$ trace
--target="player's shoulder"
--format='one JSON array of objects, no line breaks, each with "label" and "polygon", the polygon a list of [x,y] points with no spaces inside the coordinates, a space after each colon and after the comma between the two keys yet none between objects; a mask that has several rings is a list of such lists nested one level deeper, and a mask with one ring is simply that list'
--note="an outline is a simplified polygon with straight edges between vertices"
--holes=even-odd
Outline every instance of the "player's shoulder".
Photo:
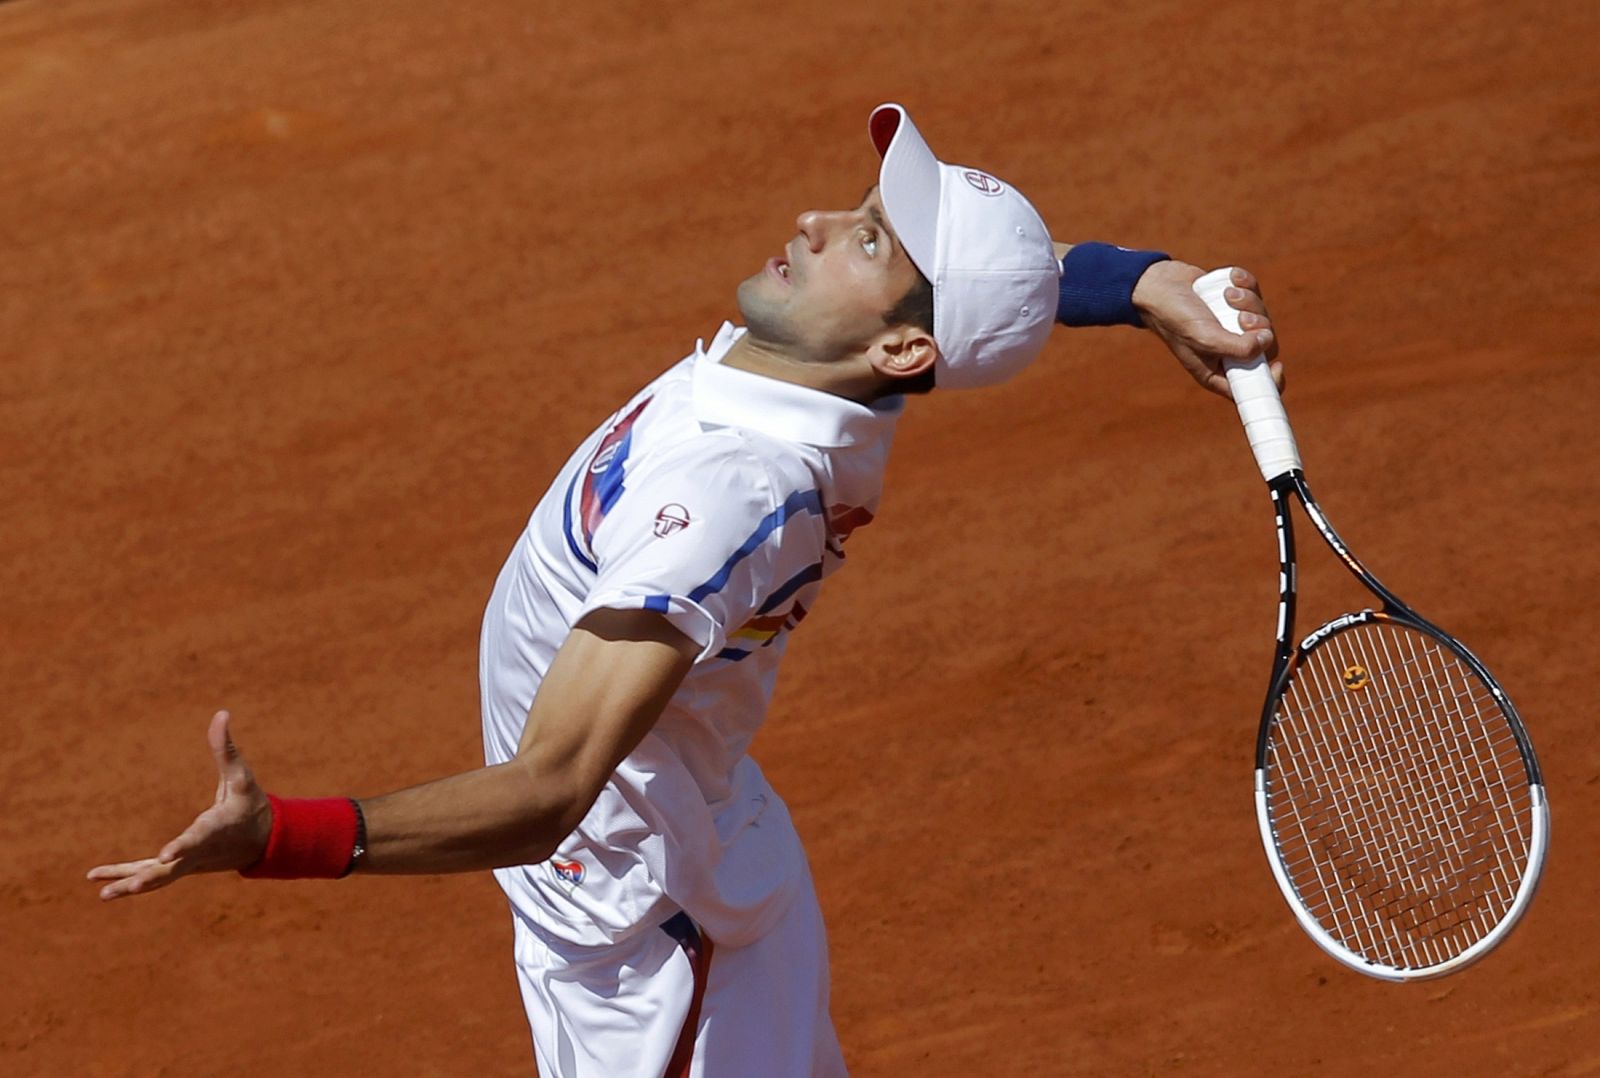
[{"label": "player's shoulder", "polygon": [[669,504],[692,497],[732,525],[741,520],[754,524],[774,511],[787,516],[786,506],[821,505],[819,475],[809,447],[767,435],[757,429],[706,420],[696,402],[694,383],[694,355],[666,371],[628,405],[637,412],[638,427],[629,450],[623,487],[638,494],[636,501]]},{"label": "player's shoulder", "polygon": [[823,495],[805,468],[781,445],[739,428],[693,426],[657,442],[638,458],[626,477],[613,522],[608,521],[605,538],[624,532],[647,530],[658,537],[681,529],[698,535],[708,549],[732,549],[751,542],[766,542],[768,537],[781,538],[783,547],[808,550],[826,543]]},{"label": "player's shoulder", "polygon": [[802,457],[784,443],[743,429],[722,427],[707,429],[695,424],[658,443],[639,462],[638,471],[632,478],[641,485],[660,483],[694,487],[728,496],[759,493],[770,508],[781,504],[796,494],[816,490],[816,484]]}]

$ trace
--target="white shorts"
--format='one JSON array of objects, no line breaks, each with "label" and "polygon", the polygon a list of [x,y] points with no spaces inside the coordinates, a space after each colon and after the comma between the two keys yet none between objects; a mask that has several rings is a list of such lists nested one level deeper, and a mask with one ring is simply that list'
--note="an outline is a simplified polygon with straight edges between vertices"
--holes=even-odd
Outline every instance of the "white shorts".
[{"label": "white shorts", "polygon": [[788,910],[769,934],[743,948],[722,948],[704,938],[684,913],[616,947],[596,949],[577,959],[552,952],[521,919],[514,917],[516,966],[542,1078],[610,1078],[653,1075],[668,1078],[841,1078],[847,1073],[829,1012],[829,979],[825,933],[815,892],[808,875]]}]

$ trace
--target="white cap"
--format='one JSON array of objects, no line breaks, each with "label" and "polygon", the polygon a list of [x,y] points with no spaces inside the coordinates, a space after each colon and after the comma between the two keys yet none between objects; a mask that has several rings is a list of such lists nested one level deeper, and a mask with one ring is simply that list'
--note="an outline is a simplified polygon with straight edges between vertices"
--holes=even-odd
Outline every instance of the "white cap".
[{"label": "white cap", "polygon": [[873,110],[868,129],[881,158],[879,191],[890,224],[912,262],[932,284],[934,295],[934,333],[940,352],[935,378],[939,387],[968,388],[998,384],[1020,371],[1039,354],[1055,320],[1061,268],[1044,222],[1022,194],[984,171],[938,161],[901,105],[887,103]]}]

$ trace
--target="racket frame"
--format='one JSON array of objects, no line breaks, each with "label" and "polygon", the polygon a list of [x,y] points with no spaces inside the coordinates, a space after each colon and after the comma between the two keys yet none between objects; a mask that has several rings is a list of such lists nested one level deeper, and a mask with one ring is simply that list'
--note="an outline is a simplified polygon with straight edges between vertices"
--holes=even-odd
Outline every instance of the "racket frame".
[{"label": "racket frame", "polygon": [[[1376,578],[1351,552],[1316,502],[1299,467],[1267,480],[1275,515],[1280,560],[1278,629],[1275,656],[1257,739],[1254,795],[1259,830],[1273,876],[1303,930],[1330,956],[1360,973],[1388,981],[1422,980],[1442,976],[1470,965],[1502,941],[1522,917],[1538,886],[1548,841],[1549,822],[1540,769],[1530,740],[1514,705],[1485,666],[1464,645],[1416,613]],[[1322,641],[1353,626],[1384,621],[1425,633],[1457,655],[1487,685],[1513,732],[1529,784],[1531,824],[1528,864],[1508,912],[1485,936],[1454,957],[1427,967],[1399,968],[1370,960],[1343,945],[1307,910],[1283,865],[1268,805],[1267,760],[1269,741],[1279,702],[1301,660]],[[1291,496],[1298,499],[1308,519],[1348,570],[1383,603],[1381,609],[1346,613],[1326,622],[1298,642],[1293,639],[1296,607],[1296,567],[1294,530],[1290,510]]]}]

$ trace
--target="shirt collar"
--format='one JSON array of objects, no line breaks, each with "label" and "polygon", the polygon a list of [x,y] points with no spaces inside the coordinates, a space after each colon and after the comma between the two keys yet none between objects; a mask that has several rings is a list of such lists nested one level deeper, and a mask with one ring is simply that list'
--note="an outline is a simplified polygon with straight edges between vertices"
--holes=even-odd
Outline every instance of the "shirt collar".
[{"label": "shirt collar", "polygon": [[902,396],[887,397],[869,406],[833,394],[722,364],[723,356],[746,331],[725,321],[707,348],[702,340],[696,343],[693,391],[693,405],[696,416],[701,422],[752,429],[788,441],[828,448],[842,448],[877,442],[891,434],[905,403]]}]

